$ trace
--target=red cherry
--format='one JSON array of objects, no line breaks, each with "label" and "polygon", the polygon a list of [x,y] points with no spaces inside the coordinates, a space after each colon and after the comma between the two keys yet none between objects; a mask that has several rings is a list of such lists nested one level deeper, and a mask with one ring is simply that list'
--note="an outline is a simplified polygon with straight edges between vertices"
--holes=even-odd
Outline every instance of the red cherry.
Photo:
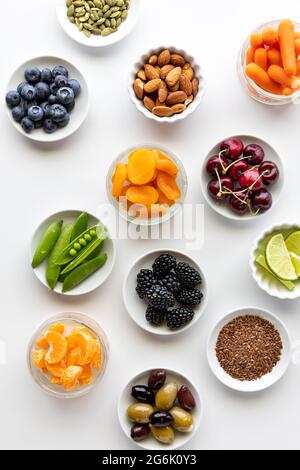
[{"label": "red cherry", "polygon": [[269,161],[265,161],[260,165],[259,170],[259,171],[262,176],[262,180],[265,185],[272,185],[276,183],[278,181],[280,174],[278,166],[273,162]]},{"label": "red cherry", "polygon": [[259,165],[263,162],[265,155],[265,153],[262,147],[256,144],[251,144],[245,147],[244,154],[245,157],[249,157],[248,162],[252,165]]},{"label": "red cherry", "polygon": [[237,138],[230,138],[232,139],[227,139],[222,142],[220,146],[220,151],[224,151],[223,155],[228,158],[235,160],[239,158],[242,154],[244,150],[244,146],[241,140]]},{"label": "red cherry", "polygon": [[218,156],[219,155],[216,155],[209,158],[206,165],[206,170],[209,175],[214,176],[216,175],[216,170],[218,171],[219,175],[223,174],[223,167],[226,168],[229,164],[228,160],[222,155]]},{"label": "red cherry", "polygon": [[244,192],[236,192],[231,196],[230,201],[230,206],[233,212],[237,213],[238,215],[242,215],[246,213],[249,209],[249,199],[248,195]]},{"label": "red cherry", "polygon": [[229,175],[234,181],[238,181],[240,177],[243,173],[249,169],[249,166],[245,160],[240,160],[230,167],[229,171]]},{"label": "red cherry", "polygon": [[251,189],[249,190],[253,192],[257,191],[263,187],[263,184],[261,176],[259,171],[255,168],[250,168],[240,176],[239,181],[240,186],[245,189],[246,188]]},{"label": "red cherry", "polygon": [[258,209],[265,211],[269,210],[272,206],[272,195],[267,189],[263,188],[251,195],[252,205],[253,209],[257,210]]},{"label": "red cherry", "polygon": [[233,181],[228,177],[224,176],[220,177],[221,187],[218,179],[214,179],[209,182],[207,188],[209,195],[218,201],[224,200],[228,195],[223,193],[222,191],[226,192],[227,188],[231,191],[233,191],[234,186]]}]

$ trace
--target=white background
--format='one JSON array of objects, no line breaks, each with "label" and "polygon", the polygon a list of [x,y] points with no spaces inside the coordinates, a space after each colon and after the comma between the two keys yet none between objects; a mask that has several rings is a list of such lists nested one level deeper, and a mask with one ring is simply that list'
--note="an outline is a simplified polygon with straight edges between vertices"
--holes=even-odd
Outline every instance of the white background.
[{"label": "white background", "polygon": [[[10,76],[18,65],[31,57],[48,54],[61,56],[77,65],[87,77],[91,100],[88,118],[78,133],[64,142],[45,147],[29,142],[15,131],[7,118],[5,106],[1,106],[0,122],[1,136],[1,311],[0,338],[7,343],[7,363],[0,366],[0,447],[6,449],[136,449],[120,430],[117,415],[117,399],[124,385],[134,374],[148,367],[163,365],[180,369],[196,383],[204,401],[204,417],[200,431],[190,444],[189,449],[299,448],[299,421],[300,409],[299,390],[300,366],[292,365],[282,381],[266,392],[249,397],[231,392],[218,383],[208,368],[205,350],[207,336],[216,319],[234,308],[252,304],[271,310],[285,322],[294,340],[300,339],[299,302],[283,302],[270,298],[255,285],[248,268],[248,258],[253,241],[264,228],[284,220],[296,220],[299,213],[299,108],[276,109],[260,105],[248,98],[241,88],[236,73],[236,55],[247,34],[259,24],[275,18],[290,17],[297,20],[299,0],[265,2],[254,0],[247,5],[239,0],[201,2],[197,0],[144,0],[138,24],[132,34],[120,44],[102,51],[81,47],[68,38],[57,23],[53,0],[16,0],[5,4],[5,17],[10,20],[1,22],[0,37],[2,47],[0,85],[2,97]],[[73,300],[50,294],[34,277],[28,260],[29,240],[36,225],[51,213],[68,208],[96,210],[101,202],[106,202],[105,177],[110,162],[123,148],[144,141],[165,145],[181,156],[189,176],[188,202],[203,203],[200,187],[200,172],[203,159],[211,147],[224,136],[241,133],[255,134],[269,141],[282,156],[286,170],[286,187],[278,206],[264,217],[247,224],[229,222],[205,207],[205,242],[202,250],[194,254],[207,274],[210,291],[209,305],[204,316],[193,331],[167,341],[148,335],[133,324],[123,307],[121,289],[123,278],[130,264],[147,250],[170,246],[185,250],[185,243],[144,240],[119,242],[115,270],[106,285],[91,295]],[[107,332],[111,348],[110,362],[103,382],[89,395],[79,400],[65,402],[48,397],[33,383],[26,366],[26,345],[33,331],[42,321],[59,312],[79,310],[95,318]],[[138,113],[128,98],[126,80],[133,63],[144,51],[163,44],[185,48],[202,65],[207,85],[205,98],[198,111],[185,121],[166,127],[148,120]]]}]

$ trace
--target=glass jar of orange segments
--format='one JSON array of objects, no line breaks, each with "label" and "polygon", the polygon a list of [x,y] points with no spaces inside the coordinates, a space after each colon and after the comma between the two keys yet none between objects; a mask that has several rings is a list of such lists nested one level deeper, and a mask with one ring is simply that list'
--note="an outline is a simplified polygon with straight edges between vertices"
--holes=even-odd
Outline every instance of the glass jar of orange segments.
[{"label": "glass jar of orange segments", "polygon": [[36,383],[47,393],[58,398],[76,398],[84,395],[93,389],[95,385],[99,383],[105,371],[108,359],[108,340],[103,330],[94,320],[87,316],[79,313],[64,313],[52,317],[41,325],[32,337],[28,347],[27,358],[29,370]]},{"label": "glass jar of orange segments", "polygon": [[266,23],[253,30],[243,45],[238,57],[237,65],[240,81],[250,97],[262,103],[269,105],[278,105],[299,104],[300,100],[300,24],[288,19],[277,20]]}]

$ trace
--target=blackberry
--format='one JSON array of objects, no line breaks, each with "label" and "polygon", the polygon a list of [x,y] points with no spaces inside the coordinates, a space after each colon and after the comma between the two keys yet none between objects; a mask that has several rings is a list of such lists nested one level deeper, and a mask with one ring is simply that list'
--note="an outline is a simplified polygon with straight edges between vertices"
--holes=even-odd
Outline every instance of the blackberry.
[{"label": "blackberry", "polygon": [[177,330],[182,328],[188,324],[193,318],[194,314],[193,310],[186,308],[180,307],[182,308],[177,308],[172,310],[167,313],[166,318],[168,328],[172,330]]},{"label": "blackberry", "polygon": [[203,294],[198,290],[188,289],[184,289],[179,293],[177,294],[176,299],[180,304],[188,306],[195,306],[200,304],[203,297]]},{"label": "blackberry", "polygon": [[176,268],[176,259],[174,256],[167,254],[161,254],[155,261],[152,266],[153,270],[154,277],[157,279],[161,279],[166,275],[168,274]]},{"label": "blackberry", "polygon": [[145,291],[150,288],[153,287],[154,282],[153,273],[151,270],[147,269],[143,269],[138,273],[137,278],[137,284],[136,291],[140,298],[143,299],[145,295]]},{"label": "blackberry", "polygon": [[149,305],[146,311],[146,320],[151,324],[155,326],[159,326],[162,325],[166,317],[167,311],[165,310],[159,310],[154,308],[150,306]]},{"label": "blackberry", "polygon": [[188,263],[181,262],[176,266],[176,274],[178,279],[185,288],[191,289],[195,287],[196,285],[200,284],[202,280],[199,272],[187,264]]},{"label": "blackberry", "polygon": [[174,306],[175,304],[175,299],[174,295],[165,288],[157,285],[145,291],[145,298],[151,307],[155,308],[159,310],[164,310]]},{"label": "blackberry", "polygon": [[166,289],[175,294],[180,292],[182,287],[181,286],[180,282],[177,279],[177,278],[175,274],[169,274],[159,281],[158,280],[158,285],[159,285],[166,288]]}]

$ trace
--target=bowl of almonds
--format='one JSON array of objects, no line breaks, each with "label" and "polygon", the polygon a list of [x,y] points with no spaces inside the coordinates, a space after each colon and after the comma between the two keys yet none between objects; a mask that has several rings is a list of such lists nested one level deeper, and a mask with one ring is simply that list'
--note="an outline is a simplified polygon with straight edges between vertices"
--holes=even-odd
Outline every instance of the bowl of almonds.
[{"label": "bowl of almonds", "polygon": [[194,58],[182,50],[171,47],[162,47],[151,50],[142,56],[139,61],[135,64],[129,80],[129,92],[131,99],[139,111],[149,118],[159,122],[174,122],[185,118],[194,112],[201,102],[204,92],[204,81],[201,71],[200,66],[196,64]]}]

